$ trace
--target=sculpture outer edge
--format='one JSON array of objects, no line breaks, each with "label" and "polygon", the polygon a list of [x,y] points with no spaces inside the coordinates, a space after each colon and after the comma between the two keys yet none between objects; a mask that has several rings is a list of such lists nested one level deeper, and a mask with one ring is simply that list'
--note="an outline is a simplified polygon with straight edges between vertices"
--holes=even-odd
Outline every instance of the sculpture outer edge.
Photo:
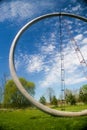
[{"label": "sculpture outer edge", "polygon": [[15,71],[14,62],[14,54],[15,48],[19,39],[25,30],[35,23],[43,19],[51,17],[60,16],[67,16],[79,19],[85,21],[83,22],[87,22],[87,18],[85,18],[77,15],[61,12],[62,13],[55,12],[57,13],[52,13],[44,15],[43,15],[32,20],[23,26],[19,31],[15,37],[13,41],[10,49],[9,58],[9,64],[10,72],[14,82],[15,82],[16,85],[20,92],[34,105],[39,109],[43,111],[48,114],[55,116],[60,116],[69,117],[82,116],[87,115],[87,109],[79,112],[75,112],[61,111],[52,109],[42,104],[37,101],[31,96],[29,94],[24,88],[20,82]]}]

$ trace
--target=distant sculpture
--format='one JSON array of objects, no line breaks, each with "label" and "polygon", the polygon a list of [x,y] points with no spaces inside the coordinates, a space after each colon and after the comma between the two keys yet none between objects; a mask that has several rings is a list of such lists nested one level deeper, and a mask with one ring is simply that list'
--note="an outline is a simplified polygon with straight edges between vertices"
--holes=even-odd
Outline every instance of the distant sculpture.
[{"label": "distant sculpture", "polygon": [[11,74],[14,81],[17,86],[17,87],[22,94],[34,105],[39,109],[45,112],[46,113],[47,113],[54,116],[59,116],[70,117],[75,116],[73,117],[78,116],[82,116],[87,115],[87,110],[84,110],[79,112],[75,112],[61,111],[52,109],[46,106],[45,106],[37,101],[31,96],[29,94],[24,88],[20,82],[15,71],[14,62],[14,51],[18,41],[24,31],[32,25],[37,22],[38,22],[43,19],[51,17],[60,16],[67,16],[82,20],[85,22],[87,22],[87,18],[86,18],[76,15],[62,12],[60,13],[53,13],[44,15],[36,18],[32,20],[22,27],[19,31],[15,37],[13,41],[10,49],[9,60],[9,65]]}]

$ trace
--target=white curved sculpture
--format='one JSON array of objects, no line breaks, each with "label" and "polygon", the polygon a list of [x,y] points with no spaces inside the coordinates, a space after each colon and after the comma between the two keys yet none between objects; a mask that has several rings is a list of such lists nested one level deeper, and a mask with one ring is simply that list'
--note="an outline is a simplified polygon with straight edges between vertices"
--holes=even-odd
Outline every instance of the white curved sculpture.
[{"label": "white curved sculpture", "polygon": [[87,110],[85,110],[78,112],[71,112],[63,111],[55,110],[43,105],[37,101],[31,96],[29,94],[24,88],[20,82],[15,71],[14,62],[14,51],[17,43],[23,32],[33,24],[43,19],[51,17],[60,16],[67,16],[82,20],[85,22],[87,22],[87,18],[86,18],[72,14],[62,12],[60,13],[53,13],[44,15],[36,18],[29,22],[21,28],[15,37],[13,41],[10,49],[9,60],[9,65],[11,74],[14,81],[17,86],[17,87],[22,94],[34,105],[39,109],[45,112],[46,113],[47,113],[54,116],[59,116],[70,117],[75,116],[73,117],[78,116],[82,116],[87,115]]}]

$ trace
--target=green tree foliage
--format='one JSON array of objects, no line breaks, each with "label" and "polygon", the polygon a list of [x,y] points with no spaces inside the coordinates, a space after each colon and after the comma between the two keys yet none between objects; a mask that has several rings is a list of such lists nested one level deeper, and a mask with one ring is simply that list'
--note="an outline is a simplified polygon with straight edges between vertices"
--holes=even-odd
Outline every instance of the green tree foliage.
[{"label": "green tree foliage", "polygon": [[83,85],[80,89],[79,93],[79,97],[80,101],[85,102],[83,103],[87,103],[87,84],[85,85]]},{"label": "green tree foliage", "polygon": [[57,106],[58,105],[58,101],[55,95],[54,97],[53,95],[52,99],[51,104]]},{"label": "green tree foliage", "polygon": [[[5,83],[4,97],[4,102],[3,103],[5,107],[23,107],[31,105],[27,99],[23,96],[17,88],[14,82],[12,81],[14,80],[8,80],[6,84]],[[30,82],[26,80],[23,78],[19,78],[20,81],[24,87],[30,95],[34,96],[35,92],[35,84],[32,82]]]},{"label": "green tree foliage", "polygon": [[66,88],[65,95],[65,99],[67,103],[70,103],[70,105],[75,105],[76,104],[76,100],[75,95],[73,95],[71,90],[67,89]]},{"label": "green tree foliage", "polygon": [[40,101],[39,99],[40,103],[41,103],[45,105],[46,103],[46,98],[44,96],[40,97]]},{"label": "green tree foliage", "polygon": [[71,105],[75,105],[76,104],[76,100],[74,95],[70,94],[68,97],[68,101]]}]

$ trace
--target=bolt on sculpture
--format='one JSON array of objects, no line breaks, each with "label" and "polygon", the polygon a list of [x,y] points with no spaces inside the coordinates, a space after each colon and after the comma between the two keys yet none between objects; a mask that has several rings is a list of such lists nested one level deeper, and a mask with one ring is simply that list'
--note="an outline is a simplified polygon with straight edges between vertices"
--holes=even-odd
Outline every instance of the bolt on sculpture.
[{"label": "bolt on sculpture", "polygon": [[9,56],[9,65],[11,74],[14,81],[17,86],[17,87],[22,94],[34,105],[39,109],[45,112],[46,113],[47,113],[54,116],[59,116],[70,117],[75,116],[73,117],[78,116],[82,116],[87,115],[87,110],[85,110],[78,112],[73,112],[63,111],[55,110],[43,105],[37,101],[31,96],[29,94],[24,88],[20,82],[15,71],[14,62],[14,54],[15,48],[19,39],[25,30],[27,29],[32,25],[37,22],[38,22],[43,19],[51,17],[60,16],[67,16],[82,20],[82,21],[87,22],[87,18],[86,18],[76,15],[62,12],[60,13],[53,13],[44,15],[36,18],[32,20],[22,27],[17,34],[14,39],[11,46]]}]

